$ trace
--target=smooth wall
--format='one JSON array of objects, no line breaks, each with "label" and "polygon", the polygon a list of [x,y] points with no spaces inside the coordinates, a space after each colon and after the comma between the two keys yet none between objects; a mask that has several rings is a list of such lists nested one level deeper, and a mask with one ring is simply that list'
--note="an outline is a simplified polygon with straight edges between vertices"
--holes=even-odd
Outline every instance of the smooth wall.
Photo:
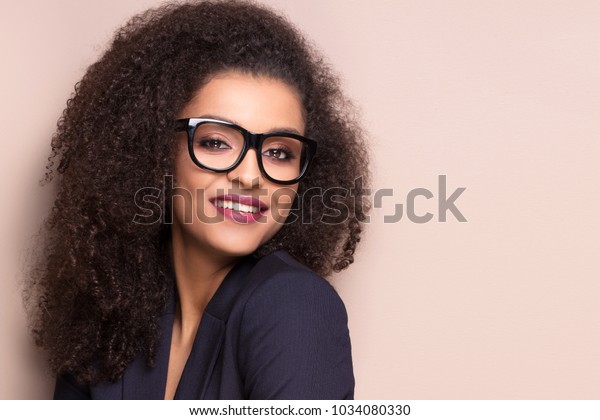
[{"label": "smooth wall", "polygon": [[[580,0],[434,0],[430,1],[270,0],[265,2],[286,13],[320,48],[338,72],[370,135],[375,190],[387,189],[373,213],[354,266],[332,279],[348,307],[357,384],[357,399],[600,399],[600,223],[598,215],[600,204],[600,2]],[[0,5],[2,113],[1,187],[3,195],[1,235],[0,399],[50,398],[53,381],[27,333],[20,292],[26,248],[50,204],[51,192],[38,186],[49,151],[49,138],[75,84],[104,49],[115,29],[134,13],[161,2],[149,0],[107,1],[3,1]],[[408,217],[409,192],[417,187],[429,190],[434,197],[417,196],[412,207],[413,216],[433,215],[428,223],[416,223]],[[465,222],[438,206],[458,188],[466,188],[454,202]],[[402,204],[403,218],[391,223],[398,204]],[[440,192],[439,175],[445,175],[446,193]]]}]

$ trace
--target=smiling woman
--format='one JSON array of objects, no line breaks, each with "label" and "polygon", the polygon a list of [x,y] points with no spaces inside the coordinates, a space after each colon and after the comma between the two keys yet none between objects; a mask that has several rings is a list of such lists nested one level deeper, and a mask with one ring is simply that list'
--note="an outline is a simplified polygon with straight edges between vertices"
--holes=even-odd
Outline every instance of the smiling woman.
[{"label": "smiling woman", "polygon": [[[188,118],[188,136],[181,134],[180,147],[176,156],[176,185],[188,191],[202,190],[203,194],[189,194],[194,198],[202,197],[203,201],[193,203],[193,215],[199,215],[204,223],[185,225],[185,203],[181,200],[175,200],[173,232],[179,240],[180,226],[189,228],[190,234],[202,242],[206,252],[237,256],[250,254],[273,237],[289,214],[302,172],[309,162],[304,149],[302,136],[286,132],[303,133],[305,125],[301,101],[294,89],[279,80],[235,72],[217,74],[204,85],[182,111],[179,116]],[[249,151],[245,144],[242,125],[254,131],[277,133],[275,137],[257,136],[261,145],[255,144]],[[221,120],[190,120],[194,116],[213,116]],[[233,120],[239,125],[231,126]],[[219,212],[225,218],[218,218]]]},{"label": "smiling woman", "polygon": [[[52,180],[54,162],[58,161],[58,193],[46,225],[47,239],[41,264],[30,279],[29,300],[37,343],[47,350],[51,366],[58,375],[55,398],[336,399],[353,398],[354,382],[346,309],[334,289],[321,277],[351,265],[367,208],[362,196],[368,180],[366,152],[359,126],[352,118],[335,76],[288,21],[261,6],[237,1],[170,5],[137,16],[118,32],[108,52],[86,72],[64,112],[52,142],[53,151],[46,179]],[[165,212],[158,223],[136,224],[136,192],[149,187],[164,191]],[[347,194],[315,200],[314,191],[342,188]],[[172,173],[175,183],[170,187],[164,182]]]}]

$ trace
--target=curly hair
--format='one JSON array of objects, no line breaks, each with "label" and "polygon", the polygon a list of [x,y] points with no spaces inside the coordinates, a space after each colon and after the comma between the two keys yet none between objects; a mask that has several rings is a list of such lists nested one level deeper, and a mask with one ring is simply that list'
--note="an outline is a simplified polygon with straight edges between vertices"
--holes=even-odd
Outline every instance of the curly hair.
[{"label": "curly hair", "polygon": [[[172,268],[169,253],[170,226],[166,223],[142,224],[131,222],[137,211],[133,193],[148,185],[165,188],[164,174],[173,173],[176,142],[172,121],[194,94],[215,73],[232,70],[279,79],[298,89],[306,116],[306,135],[319,141],[317,155],[306,178],[299,185],[298,196],[301,203],[278,233],[255,252],[260,256],[282,248],[322,276],[345,269],[352,261],[369,205],[365,197],[369,179],[367,153],[362,129],[328,64],[285,18],[262,6],[243,1],[209,1],[191,4],[172,4],[153,9],[134,17],[116,33],[109,49],[87,71],[70,98],[54,133],[45,182],[57,181],[57,195],[43,229],[42,259],[30,281],[29,294],[33,331],[37,344],[47,350],[51,368],[57,373],[69,373],[85,384],[117,380],[136,355],[144,354],[152,366],[159,334],[158,320],[165,307],[169,291],[168,274]],[[329,200],[303,200],[315,188],[329,195]],[[311,223],[304,222],[309,211]]]}]

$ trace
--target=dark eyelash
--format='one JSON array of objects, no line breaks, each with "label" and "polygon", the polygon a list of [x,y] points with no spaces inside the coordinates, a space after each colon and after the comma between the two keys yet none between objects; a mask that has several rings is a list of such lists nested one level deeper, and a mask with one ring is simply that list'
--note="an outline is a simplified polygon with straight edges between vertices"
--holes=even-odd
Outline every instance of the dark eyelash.
[{"label": "dark eyelash", "polygon": [[283,160],[290,160],[294,158],[295,158],[295,153],[291,151],[288,147],[282,146],[280,147],[275,147],[267,149],[268,150],[280,150],[284,152],[287,156],[287,158]]},{"label": "dark eyelash", "polygon": [[197,144],[202,145],[204,145],[211,142],[219,142],[224,144],[228,146],[230,146],[228,141],[220,138],[201,138],[197,140]]}]

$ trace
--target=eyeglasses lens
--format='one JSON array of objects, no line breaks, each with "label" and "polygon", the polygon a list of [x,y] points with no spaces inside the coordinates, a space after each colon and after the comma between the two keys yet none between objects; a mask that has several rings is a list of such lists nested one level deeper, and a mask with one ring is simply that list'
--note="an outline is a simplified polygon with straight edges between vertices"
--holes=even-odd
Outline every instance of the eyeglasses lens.
[{"label": "eyeglasses lens", "polygon": [[[211,169],[220,170],[228,169],[236,163],[244,148],[244,135],[235,128],[222,124],[207,122],[197,125],[194,135],[193,149],[196,159],[203,165]],[[298,178],[305,165],[307,151],[303,142],[294,138],[282,136],[273,136],[264,139],[258,156],[262,161],[265,172],[272,178],[279,181],[290,181]]]}]

